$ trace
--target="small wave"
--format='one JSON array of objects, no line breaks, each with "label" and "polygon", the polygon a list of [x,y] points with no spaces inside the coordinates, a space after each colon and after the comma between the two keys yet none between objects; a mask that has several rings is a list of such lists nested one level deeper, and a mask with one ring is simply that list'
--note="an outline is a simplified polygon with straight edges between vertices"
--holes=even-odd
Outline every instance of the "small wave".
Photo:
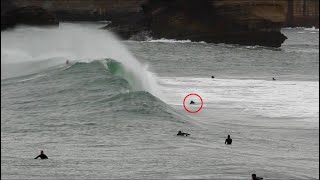
[{"label": "small wave", "polygon": [[259,47],[257,46],[245,46],[245,48],[250,49],[255,49]]},{"label": "small wave", "polygon": [[304,28],[304,30],[309,31],[315,31],[319,32],[319,28],[313,27],[311,28]]},{"label": "small wave", "polygon": [[305,27],[287,27],[285,28],[281,28],[284,30],[300,30],[311,31],[315,31],[319,32],[319,28],[313,27],[309,28]]},{"label": "small wave", "polygon": [[163,38],[159,39],[153,39],[151,38],[143,42],[153,42],[160,43],[158,42],[163,43],[201,43],[205,44],[206,43],[205,41],[201,41],[197,42],[193,41],[186,39],[188,40],[184,40],[168,39]]},{"label": "small wave", "polygon": [[18,81],[18,83],[23,82],[29,81],[37,79],[46,75],[47,74],[39,74],[37,75],[36,75],[32,77],[24,79]]},{"label": "small wave", "polygon": [[147,40],[147,42],[155,42],[170,43],[190,43],[193,41],[189,40],[182,40],[168,39],[162,38],[160,39],[155,39]]},{"label": "small wave", "polygon": [[238,44],[233,44],[217,43],[219,44],[214,44],[214,46],[217,46],[227,48],[235,48],[242,49],[257,50],[265,50],[280,51],[281,49],[282,48],[276,47],[269,47],[257,45],[251,45],[253,46],[248,45],[246,46]]},{"label": "small wave", "polygon": [[285,52],[296,52],[311,53],[319,53],[319,49],[285,49]]}]

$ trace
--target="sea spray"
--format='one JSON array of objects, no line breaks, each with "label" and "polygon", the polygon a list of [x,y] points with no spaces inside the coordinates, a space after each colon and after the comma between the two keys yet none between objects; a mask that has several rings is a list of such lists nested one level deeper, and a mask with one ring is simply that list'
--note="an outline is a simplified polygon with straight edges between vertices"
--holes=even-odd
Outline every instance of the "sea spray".
[{"label": "sea spray", "polygon": [[[9,74],[11,73],[7,71],[15,71],[5,77],[24,75],[22,64],[28,62],[35,62],[47,60],[47,67],[53,66],[64,63],[66,60],[86,62],[90,62],[94,60],[109,58],[113,59],[121,63],[125,69],[133,77],[129,77],[135,81],[131,82],[134,90],[139,91],[147,91],[159,97],[159,93],[156,80],[153,74],[147,71],[147,67],[138,61],[126,48],[115,35],[108,31],[99,29],[98,26],[92,25],[78,25],[67,23],[63,23],[58,27],[50,27],[46,28],[30,27],[21,26],[13,30],[1,32],[2,39],[1,40],[1,63],[4,67],[5,71]],[[18,67],[18,70],[6,69],[8,63],[12,68],[12,64]],[[41,69],[34,69],[34,73]],[[123,78],[129,78],[127,75]]]}]

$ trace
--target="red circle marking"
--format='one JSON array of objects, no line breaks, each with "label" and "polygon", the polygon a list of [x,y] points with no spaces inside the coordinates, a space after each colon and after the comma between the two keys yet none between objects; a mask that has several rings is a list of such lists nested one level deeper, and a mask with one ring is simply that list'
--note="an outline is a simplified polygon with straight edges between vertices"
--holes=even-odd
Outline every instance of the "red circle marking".
[{"label": "red circle marking", "polygon": [[[203,101],[200,95],[199,95],[195,93],[191,93],[189,94],[184,98],[183,103],[184,108],[187,112],[192,113],[196,113],[200,111],[202,109],[203,105]],[[186,107],[185,102],[187,98],[187,97],[191,96],[194,95],[200,98],[201,102],[201,106],[195,111],[191,111]]]}]

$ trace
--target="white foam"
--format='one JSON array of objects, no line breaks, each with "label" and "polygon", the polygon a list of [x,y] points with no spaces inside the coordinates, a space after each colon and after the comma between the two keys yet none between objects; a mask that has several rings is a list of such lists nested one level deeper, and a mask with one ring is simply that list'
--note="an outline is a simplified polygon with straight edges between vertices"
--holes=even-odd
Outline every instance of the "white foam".
[{"label": "white foam", "polygon": [[319,32],[319,28],[313,27],[311,28],[304,28],[304,30],[309,31],[315,31]]},{"label": "white foam", "polygon": [[[78,61],[84,60],[86,62],[99,59],[108,58],[115,59],[123,64],[127,71],[131,71],[134,76],[135,82],[136,83],[132,84],[135,90],[143,90],[148,91],[156,95],[158,90],[154,75],[147,71],[147,67],[139,62],[126,48],[116,36],[109,31],[100,29],[95,25],[89,25],[91,24],[82,25],[66,23],[62,23],[59,27],[42,28],[34,27],[19,27],[13,30],[1,32],[1,64],[5,66],[13,62],[18,66],[20,66],[22,62],[41,61],[51,59],[55,59],[59,61],[59,63],[63,63],[67,60]],[[47,67],[51,66],[49,63]]]},{"label": "white foam", "polygon": [[256,80],[221,79],[201,78],[171,77],[161,78],[161,84],[165,87],[163,90],[167,96],[166,101],[171,104],[181,104],[185,96],[190,93],[196,93],[202,96],[204,104],[216,108],[240,108],[248,112],[261,116],[267,117],[288,118],[311,118],[315,120],[319,118],[319,94],[317,93],[319,90],[319,85],[317,82],[309,81],[278,81]]},{"label": "white foam", "polygon": [[191,40],[182,40],[168,39],[163,38],[159,39],[152,39],[145,41],[148,42],[155,42],[170,43],[191,43]]},{"label": "white foam", "polygon": [[147,40],[142,42],[146,42],[159,43],[199,43],[203,44],[207,43],[205,41],[195,42],[192,41],[187,39],[188,40],[184,40],[168,39],[163,38],[159,39],[154,39],[150,38]]},{"label": "white foam", "polygon": [[284,30],[293,30],[291,29],[295,30],[299,30],[310,31],[315,31],[319,32],[319,28],[313,27],[309,28],[303,27],[292,27],[294,28],[290,27],[285,27],[287,28],[281,28]]}]

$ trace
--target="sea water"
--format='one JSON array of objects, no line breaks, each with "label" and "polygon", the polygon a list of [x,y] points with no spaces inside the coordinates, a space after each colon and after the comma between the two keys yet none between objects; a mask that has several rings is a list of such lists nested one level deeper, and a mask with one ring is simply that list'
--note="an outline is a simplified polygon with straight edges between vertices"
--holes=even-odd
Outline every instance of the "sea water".
[{"label": "sea water", "polygon": [[[319,30],[315,28],[303,28],[281,29],[288,38],[280,48],[269,48],[258,46],[246,46],[162,39],[142,41],[122,41],[106,30],[99,30],[98,25],[84,25],[63,23],[57,28],[19,27],[13,30],[1,32],[1,174],[4,179],[148,179],[250,179],[253,173],[268,179],[319,179]],[[34,160],[41,149],[48,156],[49,160]],[[232,146],[223,144],[228,134],[233,140]],[[190,133],[189,137],[175,136],[179,130]],[[195,101],[194,105],[188,104],[191,100]],[[67,59],[70,63],[64,64]]]}]

